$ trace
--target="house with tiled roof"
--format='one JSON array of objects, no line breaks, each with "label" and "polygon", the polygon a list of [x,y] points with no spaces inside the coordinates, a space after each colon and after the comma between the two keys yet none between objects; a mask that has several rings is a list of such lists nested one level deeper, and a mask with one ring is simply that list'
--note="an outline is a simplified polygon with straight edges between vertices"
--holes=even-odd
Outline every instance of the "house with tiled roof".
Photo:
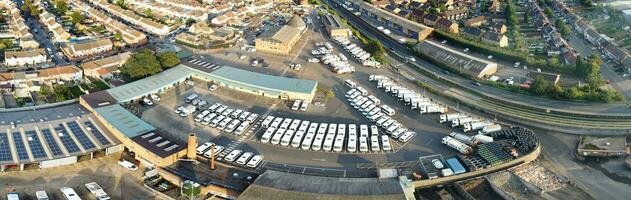
[{"label": "house with tiled roof", "polygon": [[436,24],[440,18],[438,15],[431,13],[427,14],[426,14],[423,19],[423,24],[424,24],[428,26],[435,27],[436,25]]},{"label": "house with tiled roof", "polygon": [[107,52],[112,50],[113,44],[110,39],[106,38],[99,38],[101,39],[74,43],[76,42],[69,42],[64,44],[61,49],[66,56],[72,60],[76,60],[84,58],[102,53]]},{"label": "house with tiled roof", "polygon": [[476,39],[476,40],[481,38],[483,33],[483,32],[480,28],[474,27],[465,27],[459,32],[464,35],[468,37]]},{"label": "house with tiled roof", "polygon": [[475,17],[465,20],[464,25],[467,27],[478,27],[482,25],[486,20],[486,17],[484,16],[477,16],[479,17]]},{"label": "house with tiled roof", "polygon": [[508,45],[508,39],[505,35],[496,33],[497,32],[491,32],[489,31],[482,34],[482,41],[487,43],[502,47],[507,47]]},{"label": "house with tiled roof", "polygon": [[420,23],[423,23],[423,19],[426,13],[422,10],[420,9],[416,9],[418,10],[414,10],[410,16],[409,20]]},{"label": "house with tiled roof", "polygon": [[502,22],[492,22],[488,27],[490,31],[500,34],[503,34],[507,32],[507,26]]},{"label": "house with tiled roof", "polygon": [[33,65],[47,62],[47,54],[45,50],[40,48],[41,49],[23,50],[18,51],[16,50],[9,50],[4,52],[4,56],[5,60],[4,64],[8,66],[16,66]]},{"label": "house with tiled roof", "polygon": [[459,28],[458,24],[446,18],[441,18],[437,21],[436,26],[437,28],[453,33],[459,33]]},{"label": "house with tiled roof", "polygon": [[452,10],[447,10],[440,13],[438,14],[441,16],[446,18],[450,20],[459,20],[464,18],[467,17],[468,13],[468,10],[465,6],[464,8],[460,8]]}]

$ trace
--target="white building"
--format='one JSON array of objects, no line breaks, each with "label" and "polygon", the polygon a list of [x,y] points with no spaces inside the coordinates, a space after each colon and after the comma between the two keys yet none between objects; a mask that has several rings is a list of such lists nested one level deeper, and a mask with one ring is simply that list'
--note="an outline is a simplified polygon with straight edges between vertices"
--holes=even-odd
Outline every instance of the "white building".
[{"label": "white building", "polygon": [[4,52],[5,60],[5,65],[10,66],[19,66],[36,64],[43,63],[47,61],[47,55],[45,51],[45,50],[40,48],[40,49],[27,50],[21,51],[6,51]]}]

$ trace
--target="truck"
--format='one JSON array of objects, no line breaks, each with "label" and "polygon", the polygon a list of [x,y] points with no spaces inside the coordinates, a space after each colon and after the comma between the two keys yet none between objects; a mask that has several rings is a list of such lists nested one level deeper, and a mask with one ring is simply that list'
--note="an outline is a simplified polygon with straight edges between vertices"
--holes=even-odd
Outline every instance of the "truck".
[{"label": "truck", "polygon": [[471,122],[464,124],[464,132],[474,131],[477,130],[481,129],[486,126],[492,125],[494,123],[490,121],[478,121],[476,122]]},{"label": "truck", "polygon": [[486,126],[479,131],[478,133],[481,134],[487,134],[491,132],[499,131],[501,130],[501,126],[497,124],[493,124],[493,125]]},{"label": "truck", "polygon": [[479,141],[479,142],[484,144],[494,142],[494,141],[493,137],[487,136],[488,135],[479,134],[474,136],[473,137],[473,138]]},{"label": "truck", "polygon": [[442,140],[441,142],[449,147],[453,148],[454,149],[463,154],[467,154],[471,153],[472,149],[471,147],[460,141],[449,136],[445,136]]},{"label": "truck", "polygon": [[469,145],[476,145],[480,142],[478,140],[474,138],[474,137],[459,133],[453,132],[448,135],[456,139]]},{"label": "truck", "polygon": [[426,101],[422,99],[417,99],[415,100],[411,100],[410,104],[410,108],[413,109],[420,109],[422,107],[428,106],[433,104],[435,104],[430,101]]},{"label": "truck", "polygon": [[85,187],[95,196],[97,200],[109,200],[110,198],[104,190],[95,182],[93,182],[85,184]]},{"label": "truck", "polygon": [[423,114],[442,113],[443,113],[447,112],[447,108],[441,105],[433,104],[435,105],[431,105],[420,107],[420,113]]},{"label": "truck", "polygon": [[441,123],[450,122],[455,119],[458,118],[466,117],[466,114],[462,113],[450,113],[448,114],[442,114],[441,113],[439,122]]},{"label": "truck", "polygon": [[450,126],[455,127],[462,126],[467,123],[471,122],[478,121],[478,120],[472,117],[465,117],[461,118],[458,118],[452,121],[452,125]]},{"label": "truck", "polygon": [[377,81],[388,80],[389,78],[387,76],[383,75],[370,75],[369,77],[369,81]]},{"label": "truck", "polygon": [[191,105],[186,105],[188,106],[184,107],[180,113],[180,116],[185,117],[186,117],[195,112],[197,108],[195,107],[197,106]]},{"label": "truck", "polygon": [[366,67],[372,67],[379,68],[381,67],[381,63],[377,61],[373,60],[366,60],[362,62],[362,65]]}]

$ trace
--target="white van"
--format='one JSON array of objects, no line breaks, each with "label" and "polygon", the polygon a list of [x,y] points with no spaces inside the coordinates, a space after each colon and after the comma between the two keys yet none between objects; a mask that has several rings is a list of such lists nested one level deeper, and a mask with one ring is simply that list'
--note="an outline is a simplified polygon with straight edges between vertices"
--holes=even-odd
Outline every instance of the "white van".
[{"label": "white van", "polygon": [[345,85],[351,88],[355,88],[357,85],[355,82],[349,79],[346,79],[345,81]]},{"label": "white van", "polygon": [[257,155],[253,156],[251,160],[248,162],[247,163],[246,167],[252,168],[256,168],[262,161],[263,160],[263,156],[261,155]]},{"label": "white van", "polygon": [[207,143],[204,143],[200,145],[196,148],[196,153],[199,154],[203,154],[207,149],[211,147],[214,143],[210,142],[205,142]]},{"label": "white van", "polygon": [[282,122],[280,126],[281,129],[285,129],[289,128],[290,125],[292,121],[293,120],[289,118],[285,118]]},{"label": "white van", "polygon": [[391,151],[392,149],[389,139],[390,138],[386,135],[382,135],[381,138],[382,149],[385,151]]},{"label": "white van", "polygon": [[369,137],[371,138],[371,151],[380,151],[379,138],[378,136],[373,136]]},{"label": "white van", "polygon": [[47,191],[36,191],[36,200],[49,200],[49,198],[46,192]]},{"label": "white van", "polygon": [[300,110],[303,111],[307,111],[309,106],[309,102],[305,101],[301,104]]},{"label": "white van", "polygon": [[370,126],[371,130],[370,133],[371,131],[371,136],[378,136],[379,134],[378,127],[376,125],[372,125]]},{"label": "white van", "polygon": [[325,138],[322,146],[322,150],[327,151],[331,151],[333,147],[333,143],[335,138],[333,134],[327,134]]},{"label": "white van", "polygon": [[401,124],[397,122],[396,122],[391,125],[387,127],[386,131],[388,134],[392,134],[395,130],[401,126]]},{"label": "white van", "polygon": [[294,119],[291,123],[290,127],[289,125],[289,130],[296,131],[300,125],[301,121],[302,120],[296,119]]},{"label": "white van", "polygon": [[221,122],[226,118],[228,117],[221,115],[219,115],[219,116],[212,120],[209,125],[212,127],[217,127],[219,124]]},{"label": "white van", "polygon": [[282,137],[286,131],[286,129],[279,128],[273,136],[271,140],[271,143],[275,145],[278,145],[280,142],[282,138]]},{"label": "white van", "polygon": [[[376,113],[378,114],[371,115],[367,118],[372,122],[375,122],[383,116],[383,114],[381,113]],[[369,114],[371,114],[370,112]]]},{"label": "white van", "polygon": [[357,148],[356,150],[357,145],[356,136],[354,135],[349,135],[347,145],[347,151],[350,152],[356,152]]},{"label": "white van", "polygon": [[292,138],[295,133],[295,131],[293,130],[289,130],[287,131],[286,131],[283,135],[281,139],[281,143],[280,141],[281,146],[288,146],[290,143]]},{"label": "white van", "polygon": [[294,136],[293,137],[291,141],[291,145],[293,148],[297,148],[300,147],[301,143],[302,140],[305,133],[303,130],[298,130]]},{"label": "white van", "polygon": [[235,133],[235,134],[240,135],[245,131],[250,124],[250,122],[246,121],[242,123],[236,128]]},{"label": "white van", "polygon": [[238,158],[240,159],[237,159],[236,163],[240,165],[245,165],[249,159],[253,156],[253,153],[249,152],[247,152],[245,153]]},{"label": "white van", "polygon": [[411,131],[409,131],[407,132],[397,139],[402,142],[406,142],[410,140],[410,139],[416,135],[416,133]]},{"label": "white van", "polygon": [[360,152],[368,152],[368,148],[367,139],[366,137],[359,137],[359,143],[360,149],[359,147]]},{"label": "white van", "polygon": [[320,151],[322,149],[322,145],[324,137],[323,135],[316,135],[314,140],[311,146],[312,150],[316,151]]},{"label": "white van", "polygon": [[[215,158],[223,149],[224,151],[224,147],[219,145],[214,145],[214,154]],[[209,148],[203,155],[205,157],[210,159],[211,157],[212,152],[213,154],[212,149]]]},{"label": "white van", "polygon": [[264,128],[268,128],[272,122],[273,120],[274,122],[274,117],[272,116],[267,116],[263,121],[261,124],[261,127]]},{"label": "white van", "polygon": [[230,114],[230,117],[237,119],[238,119],[241,114],[243,111],[244,110],[238,109],[236,110]]},{"label": "white van", "polygon": [[225,119],[220,122],[217,126],[218,129],[220,130],[224,130],[229,123],[234,119],[227,117]]},{"label": "white van", "polygon": [[250,115],[246,118],[246,122],[247,121],[250,123],[254,123],[258,118],[258,114],[252,113],[253,114],[248,114]]},{"label": "white van", "polygon": [[369,129],[368,131],[368,126],[366,125],[360,125],[360,135],[358,136],[363,137],[368,137],[369,133],[368,134]]},{"label": "white van", "polygon": [[244,121],[249,117],[247,116],[251,114],[249,113],[251,112],[245,111],[243,113],[242,112],[240,116],[239,114],[239,120]]},{"label": "white van", "polygon": [[300,108],[301,100],[298,100],[294,101],[294,102],[291,108],[293,110],[298,110]]},{"label": "white van", "polygon": [[81,200],[81,199],[78,195],[73,188],[67,187],[63,187],[59,189],[61,190],[63,197],[67,200]]},{"label": "white van", "polygon": [[229,123],[225,129],[226,132],[231,133],[232,133],[241,122],[237,119],[232,120],[230,123]]},{"label": "white van", "polygon": [[333,151],[336,152],[341,152],[343,150],[344,138],[345,137],[336,137],[336,138],[334,142]]},{"label": "white van", "polygon": [[201,123],[204,125],[209,125],[209,124],[212,120],[212,119],[216,117],[217,115],[216,113],[212,113],[208,115],[204,117],[204,118]]},{"label": "white van", "polygon": [[236,158],[243,152],[240,150],[236,149],[232,151],[226,156],[224,157],[225,161],[231,162],[235,162],[233,161],[237,159]]},{"label": "white van", "polygon": [[275,128],[267,128],[267,129],[264,133],[261,138],[261,142],[266,143],[268,143],[275,132]]},{"label": "white van", "polygon": [[381,108],[383,113],[389,116],[391,116],[395,115],[395,110],[386,105],[382,105]]},{"label": "white van", "polygon": [[397,129],[392,133],[391,132],[391,137],[395,138],[396,139],[398,138],[406,132],[407,132],[407,129],[402,127],[401,127]]},{"label": "white van", "polygon": [[190,95],[186,98],[185,102],[187,103],[191,103],[191,102],[199,97],[196,93],[194,93]]}]

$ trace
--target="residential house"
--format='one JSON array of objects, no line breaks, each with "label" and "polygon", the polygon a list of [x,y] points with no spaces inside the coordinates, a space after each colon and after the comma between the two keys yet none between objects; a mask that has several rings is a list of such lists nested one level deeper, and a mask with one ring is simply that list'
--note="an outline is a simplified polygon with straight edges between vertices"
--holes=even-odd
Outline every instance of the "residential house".
[{"label": "residential house", "polygon": [[493,13],[497,13],[501,11],[502,11],[503,8],[500,1],[498,0],[490,0],[490,6],[488,6],[488,11]]},{"label": "residential house", "polygon": [[604,54],[615,62],[618,63],[623,63],[626,58],[629,57],[629,53],[622,49],[617,47],[616,45],[609,41],[608,40],[604,46],[603,45],[603,50]]},{"label": "residential house", "polygon": [[484,16],[477,16],[479,17],[474,17],[466,20],[464,23],[465,26],[468,27],[478,27],[482,25],[486,20],[486,17]]},{"label": "residential house", "polygon": [[420,23],[423,23],[423,19],[425,15],[425,13],[424,11],[420,9],[417,9],[413,11],[409,19],[412,21]]},{"label": "residential house", "polygon": [[505,35],[499,34],[495,32],[490,32],[490,31],[482,34],[482,41],[487,43],[502,47],[507,47],[508,45],[508,39]]},{"label": "residential house", "polygon": [[431,27],[436,27],[436,23],[438,22],[439,18],[439,16],[435,14],[431,13],[427,14],[426,14],[423,19],[423,24],[424,24]]},{"label": "residential house", "polygon": [[18,66],[31,65],[43,63],[47,62],[47,54],[45,50],[40,48],[40,49],[25,50],[19,51],[15,50],[11,51],[5,51],[4,54],[5,61],[5,65],[10,66]]},{"label": "residential house", "polygon": [[453,21],[462,19],[468,16],[468,11],[466,7],[463,8],[460,8],[452,10],[447,10],[440,13],[441,16]]},{"label": "residential house", "polygon": [[476,40],[481,38],[483,33],[483,32],[480,28],[472,27],[464,27],[461,32],[464,35],[468,37],[470,37],[476,39]]},{"label": "residential house", "polygon": [[112,78],[114,74],[120,72],[119,67],[123,65],[131,56],[131,52],[127,52],[111,56],[104,58],[83,63],[80,65],[83,70],[84,75],[91,77],[105,79]]},{"label": "residential house", "polygon": [[45,83],[55,83],[59,81],[63,81],[65,82],[81,80],[83,77],[81,69],[72,65],[68,65],[64,66],[60,66],[39,70],[37,75],[40,82]]},{"label": "residential house", "polygon": [[100,38],[100,39],[82,42],[75,43],[69,42],[67,43],[61,48],[63,53],[72,60],[82,59],[88,56],[91,56],[110,51],[112,50],[113,44],[110,39],[106,38]]},{"label": "residential house", "polygon": [[507,26],[502,22],[492,22],[488,27],[490,31],[500,34],[503,34],[507,32]]},{"label": "residential house", "polygon": [[453,22],[450,20],[446,18],[440,18],[437,23],[436,27],[440,29],[445,30],[452,33],[459,33],[459,28],[458,24]]}]

